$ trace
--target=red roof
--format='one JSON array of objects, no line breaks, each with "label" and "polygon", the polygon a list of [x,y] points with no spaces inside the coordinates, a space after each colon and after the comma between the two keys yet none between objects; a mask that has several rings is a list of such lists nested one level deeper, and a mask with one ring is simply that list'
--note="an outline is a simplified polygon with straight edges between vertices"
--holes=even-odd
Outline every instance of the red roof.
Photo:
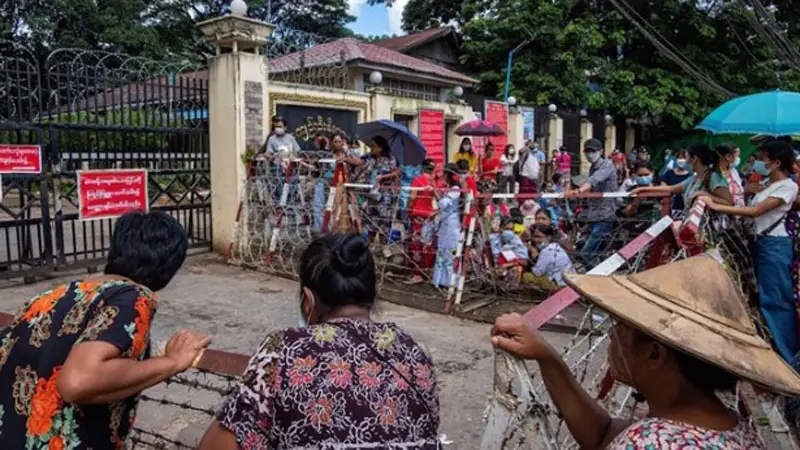
[{"label": "red roof", "polygon": [[426,43],[447,35],[454,30],[451,26],[433,28],[414,34],[386,39],[374,42],[374,44],[383,47],[402,52],[415,48]]},{"label": "red roof", "polygon": [[270,60],[270,71],[276,73],[297,71],[302,67],[311,67],[354,62],[363,62],[392,67],[471,85],[478,83],[475,79],[426,61],[406,55],[397,51],[381,46],[364,42],[354,38],[344,38],[314,46],[306,50]]}]

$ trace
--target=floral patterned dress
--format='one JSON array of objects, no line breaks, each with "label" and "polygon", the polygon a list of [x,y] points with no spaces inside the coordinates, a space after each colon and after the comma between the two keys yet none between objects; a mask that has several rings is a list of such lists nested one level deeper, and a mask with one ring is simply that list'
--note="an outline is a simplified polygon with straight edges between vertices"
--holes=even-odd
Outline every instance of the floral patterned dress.
[{"label": "floral patterned dress", "polygon": [[133,398],[105,405],[77,405],[63,401],[56,387],[59,374],[72,346],[93,340],[107,342],[120,348],[123,357],[138,360],[148,357],[150,347],[149,332],[156,305],[155,294],[144,288],[127,281],[97,281],[75,282],[60,286],[31,300],[17,316],[11,326],[3,330],[0,347],[0,447],[7,449],[42,450],[121,449],[134,420],[137,401]]},{"label": "floral patterned dress", "polygon": [[665,419],[657,418],[649,418],[633,424],[617,436],[607,448],[609,450],[766,450],[766,447],[754,427],[746,420],[742,419],[736,427],[731,430],[722,432],[699,428],[694,426]]},{"label": "floral patterned dress", "polygon": [[438,390],[431,360],[413,339],[394,325],[342,319],[324,324],[270,333],[250,361],[242,380],[226,400],[217,416],[219,423],[234,434],[242,450],[271,449],[439,449],[437,437],[439,422]]}]

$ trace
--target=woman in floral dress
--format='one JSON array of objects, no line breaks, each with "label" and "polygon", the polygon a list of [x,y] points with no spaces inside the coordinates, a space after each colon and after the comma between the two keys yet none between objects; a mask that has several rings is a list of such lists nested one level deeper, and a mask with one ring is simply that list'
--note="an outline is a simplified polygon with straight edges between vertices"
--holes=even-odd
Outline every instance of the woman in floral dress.
[{"label": "woman in floral dress", "polygon": [[372,322],[369,317],[376,299],[376,276],[375,265],[366,240],[361,235],[325,235],[312,242],[302,255],[300,266],[300,327],[269,334],[249,363],[241,382],[227,398],[200,444],[200,450],[311,449],[438,449],[439,404],[437,384],[431,359],[415,340],[394,324]]},{"label": "woman in floral dress", "polygon": [[188,369],[208,342],[207,337],[181,330],[168,342],[165,356],[151,357],[150,334],[158,303],[155,292],[166,287],[183,263],[187,253],[187,240],[184,228],[172,217],[162,212],[155,211],[148,213],[128,213],[117,220],[112,236],[108,260],[103,275],[61,284],[31,300],[16,316],[13,323],[0,333],[0,447],[4,450],[111,450],[122,449],[135,421],[139,393]]},{"label": "woman in floral dress", "polygon": [[613,379],[634,389],[647,403],[649,410],[647,417],[631,420],[613,417],[581,386],[559,354],[521,315],[504,315],[497,320],[493,329],[492,344],[518,357],[537,361],[543,381],[554,404],[565,421],[574,439],[581,448],[620,450],[766,450],[765,445],[745,412],[732,409],[717,397],[719,393],[734,395],[740,379],[780,393],[797,395],[800,391],[800,377],[758,333],[738,285],[729,275],[723,263],[709,255],[702,255],[632,275],[610,277],[564,274],[565,282],[584,298],[609,312],[616,321],[611,327],[609,349],[610,374]]}]

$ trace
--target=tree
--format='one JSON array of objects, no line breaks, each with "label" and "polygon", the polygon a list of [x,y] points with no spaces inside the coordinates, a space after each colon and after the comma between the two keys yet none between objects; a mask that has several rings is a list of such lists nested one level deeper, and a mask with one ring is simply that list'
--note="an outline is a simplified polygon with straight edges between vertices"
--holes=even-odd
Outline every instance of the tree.
[{"label": "tree", "polygon": [[[417,31],[431,26],[453,23],[463,37],[462,70],[480,79],[479,93],[496,97],[505,90],[507,53],[527,38],[531,41],[514,55],[511,91],[521,102],[540,104],[554,102],[568,109],[595,108],[637,119],[644,118],[657,120],[668,133],[677,133],[690,127],[727,97],[711,85],[720,85],[734,93],[745,93],[781,87],[785,89],[797,88],[800,77],[797,71],[785,69],[776,77],[774,61],[783,57],[761,39],[746,14],[751,14],[738,2],[709,2],[677,0],[493,0],[410,0],[404,15],[405,31]],[[776,27],[792,38],[800,33],[800,26],[791,18],[800,16],[800,3],[780,0],[774,12]],[[677,57],[671,59],[652,40],[666,44]],[[619,11],[630,4],[629,19]]]},{"label": "tree", "polygon": [[[174,57],[200,59],[211,51],[196,28],[198,22],[225,14],[229,11],[230,0],[20,0],[3,2],[0,6],[0,37],[33,46],[42,58],[54,49],[69,47],[101,50],[159,59]],[[353,35],[345,26],[355,19],[347,13],[347,0],[318,0],[311,2],[301,2],[286,0],[249,0],[248,16],[274,23],[278,26],[328,37],[337,37]]]}]

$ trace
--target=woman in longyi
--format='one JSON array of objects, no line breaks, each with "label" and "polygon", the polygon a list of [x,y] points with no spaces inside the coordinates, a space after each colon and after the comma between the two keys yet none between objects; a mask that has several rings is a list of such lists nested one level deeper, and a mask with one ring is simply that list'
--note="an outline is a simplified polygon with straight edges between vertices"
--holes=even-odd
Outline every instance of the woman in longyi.
[{"label": "woman in longyi", "polygon": [[747,381],[779,393],[794,395],[800,394],[800,376],[758,335],[739,290],[722,264],[710,255],[703,255],[636,274],[610,277],[568,274],[564,275],[565,282],[588,300],[609,312],[615,320],[610,333],[609,356],[612,378],[632,387],[644,397],[649,408],[649,416],[636,421],[613,418],[581,387],[557,352],[520,315],[506,315],[498,318],[492,332],[492,344],[518,357],[537,361],[546,387],[555,405],[563,416],[571,433],[581,448],[621,450],[700,449],[762,450],[767,449],[751,422],[726,406],[716,394],[723,392],[734,392],[738,380]]}]

